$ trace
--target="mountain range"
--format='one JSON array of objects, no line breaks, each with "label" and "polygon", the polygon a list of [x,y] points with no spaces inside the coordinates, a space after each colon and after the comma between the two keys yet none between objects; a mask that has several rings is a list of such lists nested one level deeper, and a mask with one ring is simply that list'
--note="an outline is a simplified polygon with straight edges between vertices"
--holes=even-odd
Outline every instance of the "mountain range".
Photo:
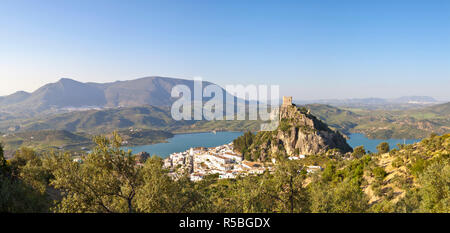
[{"label": "mountain range", "polygon": [[[187,85],[192,91],[194,86],[194,81],[190,80],[156,76],[151,76],[132,80],[106,83],[81,82],[71,79],[63,78],[56,82],[47,84],[32,92],[19,91],[13,94],[6,96],[0,96],[0,120],[17,116],[28,117],[44,112],[55,112],[67,110],[80,110],[105,108],[132,107],[149,105],[154,106],[169,106],[178,98],[172,98],[171,95],[172,88],[176,85]],[[368,109],[405,109],[440,103],[432,97],[424,96],[406,96],[393,99],[372,98],[352,99],[332,99],[310,100],[298,100],[294,102],[301,105],[317,103],[341,107],[350,107]],[[211,82],[203,81],[202,83],[203,87],[212,84]],[[229,94],[222,88],[223,93],[225,97]]]},{"label": "mountain range", "polygon": [[[165,130],[173,132],[184,132],[218,130],[239,130],[256,129],[260,122],[240,121],[176,121],[171,118],[170,106],[177,99],[171,97],[172,88],[176,85],[185,85],[192,89],[195,81],[180,79],[154,76],[125,81],[118,81],[110,83],[83,83],[70,79],[64,78],[55,83],[47,84],[32,93],[20,91],[11,95],[0,97],[0,132],[36,131],[41,130],[65,130],[73,132],[93,132],[100,133],[109,132],[115,129],[126,129],[130,127],[157,130]],[[300,104],[305,102],[295,100],[296,105],[303,105],[315,115],[332,127],[346,134],[353,133],[361,133],[374,138],[423,138],[434,132],[440,134],[448,133],[450,128],[450,103],[439,104],[434,98],[423,96],[410,96],[393,99],[370,98],[362,99],[308,101],[320,104]],[[222,89],[225,98],[231,95]],[[203,81],[203,87],[213,83]]]},{"label": "mountain range", "polygon": [[295,103],[300,105],[311,104],[325,104],[340,107],[360,108],[369,110],[382,109],[388,110],[389,109],[393,110],[406,109],[416,108],[436,104],[442,103],[431,97],[427,96],[402,96],[404,97],[386,99],[384,98],[363,98],[341,99],[330,99],[308,100],[296,100]]},{"label": "mountain range", "polygon": [[[85,83],[76,81],[71,79],[63,78],[55,83],[50,83],[45,85],[31,93],[20,91],[7,96],[0,97],[0,112],[17,114],[40,113],[53,110],[54,111],[67,109],[106,108],[129,107],[149,105],[156,106],[169,106],[178,98],[172,98],[171,95],[172,88],[176,85],[187,85],[192,91],[194,86],[194,81],[182,79],[153,76],[126,81],[118,81],[110,83]],[[213,83],[202,81],[203,88],[204,87]],[[224,96],[228,94],[223,88]]]}]

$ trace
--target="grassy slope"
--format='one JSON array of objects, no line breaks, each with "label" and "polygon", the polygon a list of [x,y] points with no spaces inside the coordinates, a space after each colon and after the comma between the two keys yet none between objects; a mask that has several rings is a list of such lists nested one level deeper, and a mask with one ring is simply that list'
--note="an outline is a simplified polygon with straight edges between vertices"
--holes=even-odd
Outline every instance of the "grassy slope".
[{"label": "grassy slope", "polygon": [[[250,130],[254,131],[259,130],[260,121],[177,121],[171,118],[170,109],[150,106],[143,107],[135,107],[80,111],[53,115],[41,116],[36,118],[21,120],[12,120],[0,122],[0,130],[7,133],[9,127],[17,125],[21,127],[19,132],[2,134],[7,136],[0,139],[3,143],[8,154],[22,146],[32,147],[38,150],[45,150],[62,148],[65,150],[80,151],[82,147],[90,148],[92,145],[91,139],[94,134],[109,134],[118,129],[125,141],[128,141],[129,145],[138,145],[162,142],[173,135],[170,132],[176,133],[218,131],[235,131]],[[129,131],[130,128],[134,129],[134,132]],[[135,132],[137,128],[141,132]],[[45,137],[35,135],[46,135]]]},{"label": "grassy slope", "polygon": [[87,147],[92,145],[90,138],[86,135],[73,133],[63,130],[46,130],[42,131],[37,131],[23,132],[4,135],[2,137],[0,140],[4,146],[5,152],[6,155],[10,155],[16,150],[21,147],[30,147],[35,149],[39,151],[50,150],[58,150],[59,148],[70,149],[78,147]]},{"label": "grassy slope", "polygon": [[434,160],[441,158],[448,160],[450,152],[450,133],[442,136],[437,136],[425,139],[420,142],[410,145],[406,145],[398,150],[396,149],[384,154],[378,155],[375,159],[377,165],[383,168],[386,172],[386,176],[381,180],[377,181],[370,173],[366,172],[364,176],[368,184],[363,187],[364,192],[369,196],[371,205],[386,199],[393,203],[395,203],[405,196],[406,190],[419,186],[417,179],[425,167]]},{"label": "grassy slope", "polygon": [[[72,112],[24,120],[6,120],[0,122],[0,131],[6,132],[10,126],[20,125],[23,132],[16,133],[0,139],[5,145],[7,151],[11,151],[21,146],[28,146],[43,150],[62,147],[69,150],[78,150],[82,147],[89,147],[91,143],[91,135],[109,133],[116,129],[126,133],[130,127],[148,130],[161,130],[175,133],[194,132],[202,132],[214,130],[233,131],[258,130],[260,122],[256,121],[174,121],[170,115],[170,109],[147,106],[139,107]],[[332,127],[344,133],[360,132],[371,138],[423,138],[433,133],[444,134],[450,132],[450,102],[425,108],[397,111],[378,110],[374,111],[359,109],[341,109],[326,105],[315,104],[307,106],[312,113]],[[165,132],[160,135],[128,136],[126,140],[133,144],[145,144],[163,141],[170,136]]]},{"label": "grassy slope", "polygon": [[[92,140],[93,135],[82,133],[74,133],[64,130],[42,130],[40,131],[32,131],[8,134],[0,138],[0,142],[4,145],[5,154],[9,157],[18,149],[21,147],[28,147],[36,149],[38,151],[43,151],[60,150],[79,152],[90,149],[94,144]],[[155,130],[140,130],[138,131],[122,130],[118,132],[123,140],[128,142],[127,145],[134,146],[132,145],[152,144],[166,141],[166,139],[171,137],[174,135],[170,132]],[[107,134],[108,137],[111,134]]]},{"label": "grassy slope", "polygon": [[[250,130],[255,131],[259,129],[259,121],[176,121],[171,118],[170,109],[146,106],[142,107],[82,111],[60,114],[19,121],[10,120],[0,122],[0,131],[6,132],[9,127],[19,125],[22,131],[55,129],[75,132],[106,133],[118,129],[128,129],[129,127],[177,132],[199,132],[215,130],[224,130],[235,131]],[[346,134],[355,132],[362,133],[371,138],[385,139],[390,138],[423,138],[429,136],[432,132],[443,134],[450,132],[450,103],[428,107],[420,109],[400,110],[395,111],[354,109],[342,109],[326,105],[317,104],[307,105],[313,114],[332,127]]]},{"label": "grassy slope", "polygon": [[346,109],[340,109],[332,106],[315,104],[306,106],[315,115],[328,124],[344,133],[350,133],[355,132],[362,133],[371,138],[387,139],[390,138],[423,138],[428,136],[432,133],[444,134],[450,132],[450,103],[447,103],[419,109],[401,110],[394,111],[380,110]]},{"label": "grassy slope", "polygon": [[20,125],[22,131],[55,129],[75,132],[106,133],[119,129],[127,129],[131,127],[145,129],[162,130],[174,132],[189,132],[219,130],[237,131],[246,130],[257,130],[259,126],[259,121],[177,121],[171,118],[170,109],[148,106],[143,107],[138,107],[122,108],[99,110],[93,110],[67,113],[54,115],[19,121],[8,121],[0,122],[0,131],[6,132],[8,128],[14,125]]}]

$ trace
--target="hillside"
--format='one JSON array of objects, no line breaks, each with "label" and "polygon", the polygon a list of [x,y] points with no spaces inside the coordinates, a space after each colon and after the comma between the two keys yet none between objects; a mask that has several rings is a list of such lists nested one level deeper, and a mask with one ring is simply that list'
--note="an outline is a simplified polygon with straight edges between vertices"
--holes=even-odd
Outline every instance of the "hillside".
[{"label": "hillside", "polygon": [[[1,180],[0,184],[12,184],[4,181],[13,181],[10,177],[15,174],[14,178],[23,182],[3,187],[3,208],[11,212],[20,211],[15,209],[16,203],[26,203],[28,208],[27,212],[45,212],[52,211],[66,213],[98,212],[103,213],[115,212],[119,213],[128,212],[150,213],[155,211],[156,202],[158,211],[172,213],[181,209],[185,212],[194,213],[368,213],[372,212],[399,213],[450,213],[450,134],[440,136],[433,136],[415,144],[402,146],[386,153],[366,153],[362,150],[356,150],[348,156],[337,153],[321,155],[310,155],[294,161],[280,155],[273,167],[260,174],[256,173],[231,179],[219,179],[217,174],[210,175],[199,181],[191,181],[185,178],[173,179],[169,170],[164,168],[161,158],[151,157],[143,164],[133,156],[120,149],[120,141],[103,137],[89,155],[78,157],[83,162],[75,163],[70,153],[41,155],[30,149],[22,149],[11,159],[2,163],[1,171],[8,176],[0,176]],[[137,184],[136,189],[140,194],[131,203],[137,211],[132,211],[121,195],[129,183]],[[186,196],[187,191],[200,199],[200,205],[191,205],[185,210],[185,203],[192,203]],[[104,207],[91,200],[101,200],[108,197],[113,203],[108,202],[109,208],[114,207],[113,211],[105,211]],[[158,201],[147,203],[149,194],[155,195]],[[100,197],[95,194],[106,187],[108,192]],[[308,170],[311,165],[320,167],[314,171]],[[0,161],[4,158],[0,145]],[[145,209],[135,203],[145,203]],[[27,188],[16,188],[23,183]],[[71,198],[76,195],[88,198]],[[123,177],[130,178],[123,182]]]},{"label": "hillside", "polygon": [[349,134],[351,129],[357,126],[357,124],[362,116],[359,114],[352,111],[342,109],[328,105],[318,104],[311,104],[303,106],[312,111],[310,112],[321,120],[325,122],[331,127],[340,131],[345,134]]},{"label": "hillside", "polygon": [[366,171],[364,177],[367,182],[363,187],[364,192],[369,196],[369,203],[373,205],[373,209],[377,211],[392,212],[447,212],[450,208],[449,183],[450,185],[450,133],[442,136],[433,136],[414,144],[401,146],[401,148],[392,150],[388,153],[375,156],[373,160],[378,167],[377,170]]},{"label": "hillside", "polygon": [[249,160],[266,161],[271,158],[290,156],[298,156],[304,153],[308,155],[326,153],[328,150],[335,149],[342,153],[351,152],[352,148],[347,143],[344,137],[337,131],[330,129],[327,125],[303,108],[299,108],[294,105],[280,107],[280,123],[277,129],[273,131],[263,131],[259,132],[255,135],[248,133],[234,140],[235,149],[243,154],[245,158]]},{"label": "hillside", "polygon": [[[179,84],[193,88],[193,81],[180,79],[161,77],[146,77],[133,80],[108,83],[84,83],[65,78],[61,79],[57,82],[48,84],[31,93],[20,91],[8,96],[0,97],[0,132],[11,132],[37,130],[65,130],[73,132],[107,133],[117,129],[124,129],[131,127],[146,129],[165,130],[175,132],[196,132],[214,130],[258,130],[258,122],[218,121],[209,122],[203,121],[172,121],[169,108],[175,99],[170,96],[172,87]],[[436,101],[430,97],[410,96],[393,99],[369,98],[365,99],[327,100],[317,101],[321,103],[329,103],[335,106],[320,104],[310,104],[304,105],[314,115],[331,127],[345,134],[356,133],[361,133],[370,138],[385,139],[391,138],[410,139],[423,138],[428,136],[432,133],[443,134],[450,132],[450,103],[435,105]],[[393,106],[385,108],[371,107],[367,109],[366,105],[375,106]],[[414,107],[402,108],[403,103]],[[211,84],[203,81],[203,86]]]},{"label": "hillside", "polygon": [[145,129],[162,130],[176,132],[201,132],[214,130],[221,131],[259,130],[260,121],[186,121],[183,120],[179,121],[174,120],[171,116],[170,108],[166,107],[144,106],[140,107],[114,108],[99,110],[95,110],[77,111],[59,114],[55,114],[22,120],[12,120],[0,121],[0,131],[5,132],[11,132],[10,128],[13,127],[13,131],[17,131],[56,130],[65,130],[73,132],[102,133],[107,133],[119,129],[127,129],[130,127]]},{"label": "hillside", "polygon": [[[429,113],[433,113],[437,115],[443,116],[447,116],[450,115],[450,102],[447,103],[430,106],[421,110],[418,110],[414,112],[424,113],[424,114]],[[415,111],[411,111],[413,112]]]},{"label": "hillside", "polygon": [[[39,152],[43,151],[58,150],[77,152],[85,151],[91,149],[94,144],[92,141],[94,134],[80,133],[74,133],[64,130],[41,130],[39,131],[31,131],[7,134],[3,135],[0,139],[0,143],[4,146],[5,153],[5,157],[11,157],[15,151],[22,147],[29,147]],[[169,132],[156,130],[141,130],[124,130],[118,131],[119,135],[123,138],[125,145],[133,146],[134,145],[150,144],[163,142],[167,139],[173,137],[173,134]]]},{"label": "hillside", "polygon": [[[243,131],[248,130],[255,131],[259,130],[260,121],[173,121],[168,107],[141,106],[139,107],[111,108],[96,110],[75,111],[64,113],[52,114],[24,119],[16,119],[9,114],[0,114],[0,132],[21,132],[33,130],[65,130],[73,132],[107,133],[117,129],[126,129],[130,127],[178,132],[202,132],[214,130],[219,131]],[[369,110],[346,108],[339,108],[328,105],[316,104],[305,105],[304,107],[310,110],[312,114],[332,128],[345,134],[356,133],[361,133],[370,138],[384,139],[393,138],[408,139],[425,138],[432,133],[445,134],[450,132],[450,103],[446,103],[417,109],[390,111],[382,110]]]},{"label": "hillside", "polygon": [[84,134],[79,134],[73,133],[63,130],[45,130],[43,131],[34,131],[17,133],[7,134],[3,135],[0,141],[4,147],[6,157],[10,157],[15,151],[21,147],[28,147],[33,148],[39,151],[50,150],[58,150],[63,148],[69,150],[78,147],[81,149],[81,147],[85,147],[92,146],[91,140],[89,136]]},{"label": "hillside", "polygon": [[393,138],[403,138],[410,139],[427,137],[432,133],[436,133],[442,135],[450,132],[450,103],[447,103],[415,109],[390,111],[384,110],[369,110],[350,108],[343,109],[327,105],[316,104],[304,105],[315,115],[332,127],[344,133],[362,133],[370,138],[384,139]]},{"label": "hillside", "polygon": [[330,105],[335,107],[344,108],[356,108],[368,110],[404,110],[420,108],[440,103],[432,97],[426,96],[403,96],[403,97],[387,99],[383,98],[364,98],[342,99],[331,99],[309,100],[300,100],[295,102],[300,105],[313,104],[319,104]]},{"label": "hillside", "polygon": [[[186,85],[193,91],[194,81],[174,78],[162,77],[152,76],[154,77],[146,77],[133,80],[123,81],[118,81],[110,83],[83,83],[71,79],[63,78],[55,83],[50,83],[43,86],[32,93],[20,92],[7,96],[0,97],[0,112],[13,113],[16,115],[27,114],[37,114],[45,112],[51,112],[60,111],[66,109],[93,107],[101,108],[108,107],[112,108],[119,107],[130,107],[147,105],[158,106],[170,106],[176,98],[171,97],[172,88],[177,85]],[[203,81],[203,87],[212,83]],[[228,93],[222,89],[224,96]]]}]

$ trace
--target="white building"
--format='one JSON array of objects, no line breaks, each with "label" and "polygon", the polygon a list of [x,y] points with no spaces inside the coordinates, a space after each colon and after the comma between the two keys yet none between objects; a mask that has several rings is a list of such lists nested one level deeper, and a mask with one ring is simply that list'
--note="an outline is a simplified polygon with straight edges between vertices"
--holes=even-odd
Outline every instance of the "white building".
[{"label": "white building", "polygon": [[223,174],[220,174],[219,177],[221,179],[232,179],[236,178],[237,173],[236,172],[232,172],[230,171]]},{"label": "white building", "polygon": [[322,170],[322,167],[320,166],[308,166],[306,170],[309,174],[310,173]]},{"label": "white building", "polygon": [[77,158],[73,159],[73,162],[81,163],[84,161],[80,158]]},{"label": "white building", "polygon": [[202,180],[204,178],[205,174],[199,173],[192,173],[190,176],[190,180],[193,181],[193,182]]},{"label": "white building", "polygon": [[230,152],[224,152],[226,153],[222,153],[221,156],[228,158],[235,162],[242,162],[243,158],[242,160],[242,157],[234,153]]}]

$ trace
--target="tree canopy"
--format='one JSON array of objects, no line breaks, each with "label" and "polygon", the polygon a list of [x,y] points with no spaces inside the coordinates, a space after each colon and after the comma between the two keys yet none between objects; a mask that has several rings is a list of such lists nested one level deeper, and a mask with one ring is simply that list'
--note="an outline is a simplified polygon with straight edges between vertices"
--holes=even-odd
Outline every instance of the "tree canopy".
[{"label": "tree canopy", "polygon": [[[29,148],[20,148],[12,159],[6,161],[0,144],[0,212],[31,212],[98,213],[172,213],[195,212],[246,213],[312,213],[410,212],[450,212],[450,172],[449,157],[450,135],[434,136],[414,145],[405,145],[398,149],[391,150],[389,154],[366,154],[364,147],[358,147],[349,158],[322,155],[310,156],[302,160],[289,160],[281,156],[277,160],[273,170],[234,179],[218,179],[218,175],[210,175],[197,182],[190,181],[187,173],[174,179],[164,167],[162,159],[156,156],[150,157],[143,164],[137,162],[135,156],[129,151],[122,150],[122,140],[116,132],[112,137],[98,136],[94,140],[96,146],[91,152],[76,159],[71,153],[51,152],[40,154]],[[312,172],[308,171],[308,164],[317,162],[324,167],[322,171]],[[379,162],[382,156],[392,156],[392,166]],[[403,196],[395,195],[392,187],[404,192]],[[394,176],[392,169],[397,169],[403,176]],[[251,133],[247,133],[247,139],[251,141]],[[371,201],[374,197],[381,197],[375,202]],[[247,143],[243,139],[241,146]],[[380,146],[380,152],[386,148]]]}]

